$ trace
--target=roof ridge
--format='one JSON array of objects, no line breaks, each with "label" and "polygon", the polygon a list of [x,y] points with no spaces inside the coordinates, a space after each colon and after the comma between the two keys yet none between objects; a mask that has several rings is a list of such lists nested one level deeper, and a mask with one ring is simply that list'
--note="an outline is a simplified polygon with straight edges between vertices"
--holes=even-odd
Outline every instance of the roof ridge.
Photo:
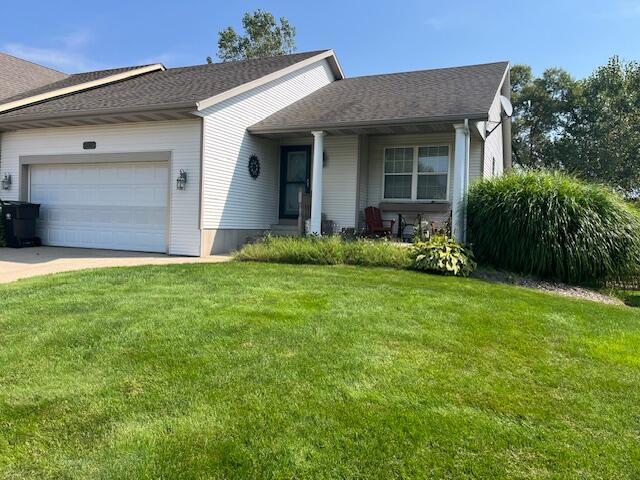
[{"label": "roof ridge", "polygon": [[218,65],[232,64],[236,65],[242,63],[259,60],[272,59],[284,57],[290,57],[296,55],[314,54],[318,54],[329,51],[332,49],[323,49],[319,50],[313,50],[301,52],[297,52],[289,54],[277,55],[273,55],[265,57],[248,58],[244,59],[207,63],[191,65],[183,65],[185,66],[167,68],[166,70],[168,71],[192,68],[207,67],[214,65],[220,66]]},{"label": "roof ridge", "polygon": [[433,72],[447,70],[458,70],[462,69],[478,67],[490,65],[509,64],[510,62],[505,60],[505,61],[488,62],[484,63],[449,67],[440,67],[424,69],[403,71],[397,72],[391,72],[379,74],[374,74],[357,76],[345,78],[344,80],[354,80],[366,78],[380,77],[406,74],[428,72]]}]

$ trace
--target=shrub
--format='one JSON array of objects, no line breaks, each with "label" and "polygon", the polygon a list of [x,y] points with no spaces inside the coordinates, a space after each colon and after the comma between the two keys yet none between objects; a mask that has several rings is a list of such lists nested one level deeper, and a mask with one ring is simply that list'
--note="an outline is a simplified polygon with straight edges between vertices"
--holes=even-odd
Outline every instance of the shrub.
[{"label": "shrub", "polygon": [[640,216],[614,191],[604,186],[586,183],[557,172],[531,171],[482,181],[471,187],[468,198],[468,234],[478,260],[498,268],[570,282],[600,281],[609,278],[625,277],[638,271],[640,259]]},{"label": "shrub", "polygon": [[411,250],[411,256],[413,261],[412,268],[418,270],[446,275],[463,276],[467,276],[475,270],[476,265],[471,251],[448,236],[440,235],[436,235],[425,242],[419,242],[414,245]]},{"label": "shrub", "polygon": [[305,237],[279,237],[267,236],[263,241],[246,245],[233,257],[241,261],[256,261],[282,263],[331,265],[336,264],[405,268],[409,266],[411,262],[408,248],[389,241],[358,239],[351,241],[345,241],[338,236],[322,237],[309,236]]}]

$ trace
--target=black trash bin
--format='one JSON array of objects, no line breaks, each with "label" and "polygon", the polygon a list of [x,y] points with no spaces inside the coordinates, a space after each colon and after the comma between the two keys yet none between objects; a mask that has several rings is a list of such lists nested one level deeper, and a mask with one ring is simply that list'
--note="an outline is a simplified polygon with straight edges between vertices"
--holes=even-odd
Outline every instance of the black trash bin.
[{"label": "black trash bin", "polygon": [[39,217],[39,213],[40,205],[27,202],[9,201],[4,201],[0,200],[0,208],[2,212],[2,221],[4,225],[4,230],[5,242],[9,247],[18,248],[29,246],[37,246],[41,245],[41,240],[36,235],[36,221]]}]

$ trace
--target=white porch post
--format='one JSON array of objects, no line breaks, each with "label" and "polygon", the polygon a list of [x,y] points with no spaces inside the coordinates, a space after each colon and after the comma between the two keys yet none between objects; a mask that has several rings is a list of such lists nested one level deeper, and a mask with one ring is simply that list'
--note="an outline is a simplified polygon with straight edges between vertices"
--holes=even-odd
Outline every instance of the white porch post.
[{"label": "white porch post", "polygon": [[311,234],[321,235],[321,222],[322,208],[323,164],[324,138],[325,132],[321,131],[313,131],[314,140],[313,155],[312,180],[311,205],[311,215],[310,220]]},{"label": "white porch post", "polygon": [[462,242],[466,241],[466,195],[468,187],[469,167],[469,141],[470,137],[469,132],[468,123],[465,119],[465,124],[455,124],[455,143],[454,176],[452,206],[452,236],[458,241]]}]

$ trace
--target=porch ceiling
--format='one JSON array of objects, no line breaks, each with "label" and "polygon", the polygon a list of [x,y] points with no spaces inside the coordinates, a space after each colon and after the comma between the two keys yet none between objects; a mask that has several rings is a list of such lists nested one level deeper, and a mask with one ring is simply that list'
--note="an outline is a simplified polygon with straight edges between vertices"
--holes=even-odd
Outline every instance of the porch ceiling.
[{"label": "porch ceiling", "polygon": [[311,130],[322,130],[328,135],[334,136],[351,135],[384,135],[407,134],[430,133],[445,133],[454,131],[453,124],[461,122],[442,122],[419,124],[387,124],[363,126],[321,127],[312,129],[306,128],[267,132],[251,132],[255,135],[268,138],[275,139],[298,136],[302,137],[311,135]]}]

